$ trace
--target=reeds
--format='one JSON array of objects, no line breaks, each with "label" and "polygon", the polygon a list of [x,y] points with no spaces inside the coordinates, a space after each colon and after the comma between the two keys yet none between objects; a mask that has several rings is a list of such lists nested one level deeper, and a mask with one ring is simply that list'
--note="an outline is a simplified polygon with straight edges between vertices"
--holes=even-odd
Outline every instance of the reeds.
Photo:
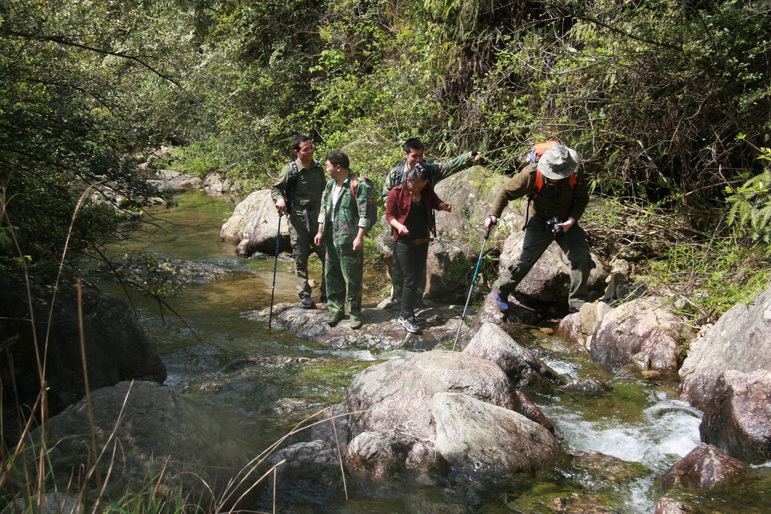
[{"label": "reeds", "polygon": [[[77,311],[80,340],[80,351],[88,424],[83,433],[88,436],[87,455],[78,469],[72,469],[67,477],[55,476],[52,452],[62,441],[51,441],[49,437],[49,422],[47,368],[51,323],[56,296],[61,281],[68,244],[65,243],[53,289],[45,334],[37,334],[36,329],[32,279],[7,211],[7,198],[4,190],[0,199],[0,230],[13,244],[20,258],[18,262],[25,286],[29,316],[24,321],[31,324],[39,391],[33,405],[25,411],[16,394],[20,436],[15,448],[9,448],[5,438],[0,446],[0,512],[47,512],[78,513],[123,512],[130,513],[249,512],[252,494],[258,487],[266,486],[268,478],[272,479],[272,511],[276,511],[277,472],[284,460],[266,468],[267,459],[291,437],[323,422],[332,422],[345,497],[349,498],[335,420],[351,413],[317,419],[326,413],[326,409],[309,416],[254,458],[231,478],[221,490],[217,490],[199,475],[188,472],[199,480],[199,486],[184,488],[180,482],[180,473],[174,474],[169,470],[171,456],[166,456],[161,471],[146,478],[144,484],[117,497],[108,495],[108,486],[114,478],[122,443],[118,431],[124,421],[124,411],[132,391],[131,385],[123,398],[123,403],[114,425],[102,442],[98,441],[89,381],[81,284],[77,282]],[[0,343],[0,352],[4,353],[9,367],[12,362],[10,350],[19,338],[12,337]],[[68,234],[68,239],[79,211],[87,199],[91,188],[87,188],[81,196],[73,212]],[[5,404],[0,399],[0,414],[4,414]],[[70,437],[83,436],[73,433]]]}]

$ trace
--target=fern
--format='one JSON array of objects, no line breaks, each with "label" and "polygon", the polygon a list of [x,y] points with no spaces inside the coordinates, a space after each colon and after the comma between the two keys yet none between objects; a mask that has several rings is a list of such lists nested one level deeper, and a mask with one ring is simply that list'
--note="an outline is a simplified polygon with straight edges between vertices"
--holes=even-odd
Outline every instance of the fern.
[{"label": "fern", "polygon": [[[739,227],[748,231],[748,235],[755,241],[762,241],[767,244],[771,244],[771,168],[766,168],[764,172],[749,179],[728,197],[727,201],[731,206],[728,213],[728,223],[733,225],[738,223]],[[761,148],[759,159],[771,160],[771,148]]]}]

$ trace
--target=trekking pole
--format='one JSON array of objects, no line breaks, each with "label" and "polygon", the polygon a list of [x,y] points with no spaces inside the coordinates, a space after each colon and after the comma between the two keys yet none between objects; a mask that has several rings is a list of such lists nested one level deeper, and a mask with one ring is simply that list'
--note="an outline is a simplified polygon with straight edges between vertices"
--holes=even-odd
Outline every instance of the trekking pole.
[{"label": "trekking pole", "polygon": [[452,349],[454,352],[456,346],[460,331],[463,325],[467,308],[473,292],[475,282],[482,258],[484,254],[485,247],[493,225],[491,225],[486,232],[483,242],[479,257],[477,261],[473,276],[464,308],[458,327]]},{"label": "trekking pole", "polygon": [[277,262],[279,253],[279,247],[281,235],[281,219],[283,215],[279,213],[275,250],[274,266],[273,277],[270,306],[269,317],[269,322],[268,327],[269,331],[271,330],[274,296],[276,281]]}]

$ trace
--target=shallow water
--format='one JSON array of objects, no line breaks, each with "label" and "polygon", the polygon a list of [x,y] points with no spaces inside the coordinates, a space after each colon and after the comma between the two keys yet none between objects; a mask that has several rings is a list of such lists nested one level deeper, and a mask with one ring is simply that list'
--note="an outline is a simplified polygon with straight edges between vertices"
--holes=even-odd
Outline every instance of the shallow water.
[{"label": "shallow water", "polygon": [[[336,351],[241,317],[241,312],[268,307],[273,293],[275,303],[296,302],[292,261],[287,258],[242,258],[235,256],[235,245],[219,241],[219,231],[235,204],[194,191],[177,197],[178,207],[152,210],[156,226],[136,232],[131,244],[111,249],[114,253],[132,251],[152,252],[161,256],[215,264],[233,271],[226,279],[202,285],[189,285],[180,296],[167,299],[168,308],[133,294],[131,298],[150,340],[169,370],[167,384],[203,404],[255,455],[310,413],[340,400],[353,377],[371,363],[405,355],[405,350],[381,353],[355,348]],[[631,480],[612,482],[600,475],[570,476],[566,473],[510,485],[505,489],[457,492],[447,488],[447,484],[389,484],[362,497],[324,506],[323,510],[342,512],[413,512],[450,510],[496,512],[554,512],[551,496],[570,492],[601,496],[613,512],[652,512],[656,500],[655,479],[699,443],[700,412],[677,399],[677,383],[667,378],[645,379],[639,376],[616,381],[584,355],[578,355],[557,340],[535,330],[531,341],[526,342],[545,362],[568,379],[599,376],[611,381],[612,392],[594,395],[527,392],[530,397],[556,426],[570,449],[595,451],[644,466],[647,470]],[[255,355],[312,358],[302,366],[260,367],[258,372],[242,373],[225,368],[232,360]],[[115,284],[103,284],[111,293],[122,294]],[[320,277],[319,265],[311,267],[311,275]]]}]

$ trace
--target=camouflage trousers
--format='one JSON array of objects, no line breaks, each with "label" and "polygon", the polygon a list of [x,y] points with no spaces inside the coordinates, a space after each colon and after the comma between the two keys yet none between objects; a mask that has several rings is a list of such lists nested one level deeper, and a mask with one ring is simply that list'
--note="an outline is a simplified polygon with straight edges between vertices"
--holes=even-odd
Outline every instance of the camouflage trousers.
[{"label": "camouflage trousers", "polygon": [[[318,247],[313,243],[313,239],[318,229],[317,217],[319,211],[306,210],[299,207],[294,207],[290,215],[290,224],[289,228],[293,259],[295,263],[296,289],[300,299],[311,297],[311,289],[308,279],[308,260],[311,253],[316,253],[323,265],[325,258],[325,249],[323,245]],[[324,277],[322,272],[321,287],[321,297],[325,296],[325,290]]]},{"label": "camouflage trousers", "polygon": [[325,236],[326,246],[326,254],[325,273],[328,311],[332,314],[348,311],[350,316],[360,317],[361,313],[362,295],[363,267],[364,258],[363,251],[354,251],[351,243],[339,245],[332,242],[332,235],[329,231]]},{"label": "camouflage trousers", "polygon": [[498,291],[502,294],[507,295],[514,292],[518,285],[522,281],[551,243],[555,240],[570,261],[571,267],[569,272],[570,282],[568,297],[568,307],[579,307],[588,300],[588,279],[592,264],[585,232],[580,226],[574,225],[562,236],[556,237],[549,231],[544,229],[544,223],[536,218],[532,218],[527,226],[520,256],[508,268],[503,271],[493,285],[493,290]]}]

